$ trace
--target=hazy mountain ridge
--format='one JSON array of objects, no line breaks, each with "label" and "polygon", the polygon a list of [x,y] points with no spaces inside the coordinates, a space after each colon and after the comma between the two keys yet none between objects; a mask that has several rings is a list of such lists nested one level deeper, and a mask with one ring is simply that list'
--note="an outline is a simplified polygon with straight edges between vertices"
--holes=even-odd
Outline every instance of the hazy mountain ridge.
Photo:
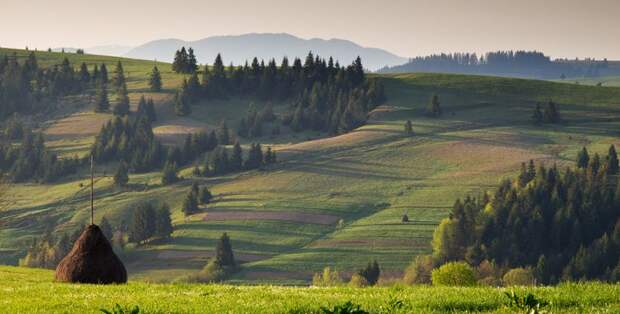
[{"label": "hazy mountain ridge", "polygon": [[310,51],[323,57],[332,56],[342,64],[348,64],[359,55],[362,59],[365,67],[371,70],[375,70],[387,65],[391,66],[405,63],[408,59],[396,55],[382,49],[363,47],[351,41],[339,39],[331,39],[327,40],[316,38],[304,39],[288,34],[249,34],[230,36],[214,36],[195,41],[185,41],[178,39],[164,39],[152,41],[137,47],[128,52],[124,56],[133,58],[171,62],[175,51],[182,46],[193,48],[200,63],[212,63],[218,53],[221,53],[225,63],[241,64],[255,57],[266,60],[274,58],[279,62],[282,57],[286,56],[290,58],[298,57],[303,58]]}]

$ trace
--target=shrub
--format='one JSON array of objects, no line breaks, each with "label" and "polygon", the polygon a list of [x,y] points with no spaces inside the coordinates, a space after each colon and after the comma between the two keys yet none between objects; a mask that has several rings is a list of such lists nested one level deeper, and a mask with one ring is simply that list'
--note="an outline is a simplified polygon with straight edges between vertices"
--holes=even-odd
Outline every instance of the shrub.
[{"label": "shrub", "polygon": [[350,281],[349,282],[349,286],[358,288],[365,287],[369,285],[367,279],[362,276],[358,274],[353,274]]},{"label": "shrub", "polygon": [[449,262],[436,269],[432,271],[432,284],[440,286],[472,286],[476,284],[476,280],[474,274],[474,272],[471,266],[464,262]]},{"label": "shrub", "polygon": [[502,270],[493,262],[487,260],[483,260],[478,266],[475,270],[476,274],[475,274],[479,284],[486,286],[501,286],[501,278]]},{"label": "shrub", "polygon": [[196,274],[186,276],[182,277],[177,280],[178,282],[201,283],[213,283],[220,282],[226,279],[228,273],[225,268],[220,265],[215,259],[211,259],[207,264],[201,271]]},{"label": "shrub", "polygon": [[406,284],[431,284],[431,273],[433,269],[433,263],[432,256],[428,255],[420,255],[416,256],[414,260],[407,268],[404,275],[403,280]]},{"label": "shrub", "polygon": [[533,272],[530,268],[515,268],[508,271],[503,277],[503,281],[504,285],[509,286],[520,286],[535,285],[535,278]]},{"label": "shrub", "polygon": [[330,267],[325,267],[322,273],[315,273],[312,282],[313,286],[320,286],[324,287],[333,286],[337,286],[342,284],[342,279],[337,271],[332,271]]},{"label": "shrub", "polygon": [[337,305],[330,309],[325,307],[321,307],[321,309],[319,313],[324,314],[368,314],[368,312],[362,309],[359,305],[355,304],[350,301],[347,301],[347,302],[343,304]]}]

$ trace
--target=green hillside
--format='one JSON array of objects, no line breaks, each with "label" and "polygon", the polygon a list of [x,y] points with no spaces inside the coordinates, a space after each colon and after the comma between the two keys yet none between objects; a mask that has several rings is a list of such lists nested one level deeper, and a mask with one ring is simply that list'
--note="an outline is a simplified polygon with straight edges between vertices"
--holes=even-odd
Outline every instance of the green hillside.
[{"label": "green hillside", "polygon": [[[138,306],[142,313],[219,313],[223,312],[246,313],[318,313],[322,307],[330,309],[349,301],[372,313],[443,313],[466,312],[493,313],[524,313],[524,310],[509,306],[504,293],[513,289],[507,288],[462,287],[456,288],[431,286],[354,288],[341,287],[333,288],[313,288],[262,286],[243,286],[184,284],[153,284],[134,282],[124,285],[74,285],[53,283],[51,271],[0,266],[0,295],[3,311],[13,313],[100,313],[99,309],[111,310],[116,304],[129,308]],[[620,303],[617,297],[620,292],[620,286],[595,283],[582,284],[566,284],[555,287],[515,288],[515,292],[521,295],[532,293],[538,298],[551,303],[545,309],[552,313],[612,313],[620,311]]]},{"label": "green hillside", "polygon": [[[180,171],[186,180],[174,185],[160,186],[161,173],[130,175],[131,190],[118,190],[112,186],[112,165],[98,168],[96,222],[104,215],[117,225],[130,219],[133,206],[140,200],[164,200],[172,206],[175,229],[172,239],[136,248],[130,246],[123,253],[132,280],[168,281],[202,268],[213,251],[217,238],[228,231],[237,258],[244,262],[242,270],[232,282],[307,283],[314,272],[328,265],[348,275],[373,259],[378,260],[387,278],[398,276],[415,255],[429,252],[432,231],[457,198],[469,194],[476,195],[493,187],[504,177],[514,175],[522,162],[532,159],[563,165],[572,164],[578,150],[584,145],[592,152],[604,152],[611,143],[619,144],[620,88],[591,86],[518,79],[442,74],[403,74],[378,76],[386,86],[387,103],[373,111],[368,124],[350,133],[334,137],[315,132],[287,133],[280,136],[259,138],[261,143],[274,145],[280,162],[262,171],[254,171],[213,178],[192,178],[191,168]],[[87,221],[88,192],[79,186],[88,183],[85,172],[53,185],[21,184],[9,186],[0,203],[0,262],[15,264],[34,236],[41,234],[48,224],[58,225],[57,232],[71,231]],[[154,132],[167,143],[175,143],[187,132],[212,128],[224,118],[234,127],[251,100],[235,99],[206,103],[196,107],[192,116],[181,118],[174,116],[171,104],[173,90],[181,83],[182,75],[172,73],[170,65],[157,63],[163,75],[165,91],[161,93],[146,92],[146,79],[154,62],[123,59],[133,106],[142,93],[155,98],[159,118]],[[38,118],[52,148],[68,155],[86,153],[101,125],[111,115],[93,113],[89,101],[67,99],[57,116]],[[206,183],[215,195],[215,202],[201,213],[185,218],[181,211],[181,202],[193,180]],[[530,118],[536,103],[552,100],[559,103],[564,123],[559,125],[533,126]],[[426,118],[424,112],[432,93],[438,93],[445,114],[441,119]],[[106,62],[110,71],[119,58],[67,54],[72,62]],[[40,59],[53,65],[63,54],[40,52]],[[413,122],[414,136],[407,136],[402,129],[407,118]],[[405,212],[411,221],[404,225],[400,219]],[[276,104],[276,112],[288,104]],[[482,293],[475,289],[468,293]]]}]

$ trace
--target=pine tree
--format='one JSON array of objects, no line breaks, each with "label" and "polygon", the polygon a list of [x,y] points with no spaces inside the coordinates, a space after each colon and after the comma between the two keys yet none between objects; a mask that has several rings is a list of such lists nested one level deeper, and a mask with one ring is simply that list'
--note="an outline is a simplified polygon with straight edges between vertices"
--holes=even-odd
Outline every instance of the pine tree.
[{"label": "pine tree", "polygon": [[141,243],[147,240],[153,236],[155,232],[155,225],[156,227],[155,218],[155,211],[152,205],[149,203],[144,202],[137,205],[133,212],[131,223],[128,230],[129,234],[129,242]]},{"label": "pine tree", "polygon": [[109,82],[107,67],[105,63],[102,63],[101,67],[100,68],[100,73],[99,75],[100,79],[100,83],[107,85]]},{"label": "pine tree", "polygon": [[609,148],[608,154],[606,162],[606,173],[609,175],[617,175],[618,173],[619,167],[619,163],[617,153],[613,144]]},{"label": "pine tree", "polygon": [[442,109],[440,105],[439,96],[436,94],[434,94],[431,99],[431,103],[430,101],[429,106],[427,109],[427,115],[431,116],[432,117],[438,117],[442,115]]},{"label": "pine tree", "polygon": [[196,72],[198,68],[197,61],[196,57],[195,57],[193,48],[190,47],[188,50],[188,55],[186,69],[186,73],[191,73]]},{"label": "pine tree", "polygon": [[589,164],[590,158],[587,150],[586,147],[583,147],[581,151],[578,153],[577,160],[577,167],[581,169],[583,169],[587,168],[588,164]]},{"label": "pine tree", "polygon": [[116,172],[114,176],[114,184],[119,187],[126,187],[129,181],[128,172],[125,162],[121,162],[118,167]]},{"label": "pine tree", "polygon": [[176,96],[175,97],[175,111],[176,115],[181,116],[186,116],[190,114],[191,114],[191,107],[187,100],[184,96],[177,92]]},{"label": "pine tree", "polygon": [[413,130],[411,121],[409,120],[405,121],[404,130],[407,135],[411,135],[413,134]]},{"label": "pine tree", "polygon": [[126,85],[126,79],[124,75],[124,70],[121,62],[119,61],[118,60],[114,74],[113,83],[114,88],[119,89]]},{"label": "pine tree", "polygon": [[173,227],[171,221],[171,216],[169,207],[165,202],[156,210],[155,229],[155,236],[162,238],[169,238],[173,231]]},{"label": "pine tree", "polygon": [[115,106],[113,111],[115,115],[122,116],[128,115],[129,113],[130,105],[130,101],[128,96],[128,92],[125,84],[124,84],[118,89],[117,94],[117,102]]},{"label": "pine tree", "polygon": [[177,168],[175,163],[174,162],[170,162],[165,165],[165,166],[163,170],[162,179],[162,184],[165,185],[173,184],[179,180],[177,176]]},{"label": "pine tree", "polygon": [[193,192],[195,191],[190,190],[190,191],[186,196],[183,202],[182,209],[182,210],[185,215],[185,216],[189,216],[198,212],[199,208],[198,207],[198,203],[197,194]]},{"label": "pine tree", "polygon": [[233,149],[230,161],[230,166],[231,170],[236,171],[240,170],[242,169],[243,159],[243,154],[242,149],[239,142],[237,141],[234,146]]},{"label": "pine tree", "polygon": [[227,234],[228,233],[223,233],[218,242],[216,248],[216,261],[220,266],[225,267],[235,268],[236,264],[231,244],[230,239]]},{"label": "pine tree", "polygon": [[149,86],[151,91],[156,92],[160,92],[162,89],[162,80],[160,71],[159,71],[157,66],[153,66],[152,72],[149,78]]},{"label": "pine tree", "polygon": [[198,199],[199,197],[200,204],[207,205],[205,204],[209,204],[212,198],[212,194],[206,186],[204,186],[200,191],[199,195]]},{"label": "pine tree", "polygon": [[109,109],[110,104],[109,103],[107,89],[106,84],[102,83],[99,83],[97,89],[95,99],[95,112],[107,112]]},{"label": "pine tree", "polygon": [[543,123],[543,114],[541,110],[540,105],[541,104],[537,103],[532,116],[532,120],[535,125],[539,125]]},{"label": "pine tree", "polygon": [[91,78],[90,74],[87,67],[86,63],[82,62],[81,67],[80,65],[79,79],[83,86],[84,88],[90,82]]},{"label": "pine tree", "polygon": [[104,235],[108,240],[109,241],[111,241],[113,237],[113,231],[112,227],[106,217],[107,216],[103,216],[101,219],[99,226],[99,227]]},{"label": "pine tree", "polygon": [[225,121],[223,120],[222,120],[217,130],[217,140],[220,145],[229,145],[230,141],[230,135],[229,130]]}]

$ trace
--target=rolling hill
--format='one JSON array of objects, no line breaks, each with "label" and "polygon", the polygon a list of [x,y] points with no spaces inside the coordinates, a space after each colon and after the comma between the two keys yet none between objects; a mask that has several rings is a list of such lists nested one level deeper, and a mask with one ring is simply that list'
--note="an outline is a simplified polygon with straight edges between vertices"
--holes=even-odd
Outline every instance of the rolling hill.
[{"label": "rolling hill", "polygon": [[[620,88],[591,86],[498,77],[420,73],[410,74],[376,75],[385,85],[388,102],[371,113],[369,124],[346,134],[334,137],[314,132],[286,133],[277,137],[264,136],[260,142],[276,149],[280,162],[261,171],[253,171],[212,178],[193,177],[191,167],[180,171],[185,180],[173,185],[161,186],[158,172],[130,176],[131,189],[120,190],[113,187],[111,174],[114,165],[99,166],[96,188],[96,222],[104,215],[116,226],[128,220],[136,203],[142,200],[164,200],[171,205],[175,230],[171,239],[137,247],[130,246],[122,253],[132,280],[170,281],[201,268],[212,254],[217,239],[224,231],[230,235],[236,256],[243,262],[243,269],[231,282],[306,284],[315,272],[328,265],[348,275],[373,259],[378,259],[386,278],[398,276],[415,255],[429,252],[433,230],[457,198],[470,194],[475,196],[494,187],[502,178],[514,175],[522,162],[532,159],[560,165],[571,165],[579,149],[586,145],[591,152],[604,152],[610,144],[620,144]],[[14,264],[32,240],[51,224],[58,233],[73,230],[87,221],[88,195],[79,185],[87,184],[87,173],[82,173],[55,184],[18,184],[9,186],[0,203],[0,262]],[[158,93],[146,92],[146,78],[153,62],[122,58],[133,105],[142,93],[155,98],[159,117],[154,133],[172,145],[188,130],[210,129],[223,118],[235,125],[251,99],[233,99],[211,102],[196,106],[192,116],[181,118],[174,116],[171,106],[172,94],[184,76],[172,72],[169,64],[157,63],[163,75],[165,91]],[[36,117],[53,150],[68,154],[86,154],[100,125],[112,116],[105,114],[94,114],[88,101],[66,99],[57,114]],[[215,202],[196,215],[183,217],[181,203],[193,180],[207,184],[215,196]],[[565,124],[535,127],[529,120],[535,103],[550,100],[558,101]],[[439,95],[445,115],[437,119],[425,117],[424,110],[433,92]],[[110,69],[118,58],[84,55],[66,54],[73,62],[108,63]],[[63,54],[39,52],[41,62],[51,64],[59,61]],[[409,136],[402,131],[405,120],[412,120],[415,135]],[[411,218],[409,223],[400,223],[404,212]],[[276,113],[288,104],[275,104]],[[250,141],[241,141],[246,148]]]},{"label": "rolling hill", "polygon": [[407,58],[400,57],[381,49],[362,47],[350,41],[338,39],[325,40],[316,38],[306,40],[289,34],[283,33],[279,34],[248,34],[233,36],[214,36],[195,41],[186,41],[178,39],[165,39],[152,41],[134,48],[124,55],[131,58],[172,62],[174,52],[182,46],[193,47],[199,62],[205,64],[211,64],[219,52],[227,63],[232,62],[237,65],[242,64],[246,61],[250,62],[255,56],[266,61],[274,57],[279,62],[285,55],[291,59],[295,57],[304,58],[311,51],[316,54],[327,57],[331,56],[342,64],[347,64],[359,56],[363,59],[367,68],[371,70],[375,70],[381,67],[401,64],[407,61]]}]

